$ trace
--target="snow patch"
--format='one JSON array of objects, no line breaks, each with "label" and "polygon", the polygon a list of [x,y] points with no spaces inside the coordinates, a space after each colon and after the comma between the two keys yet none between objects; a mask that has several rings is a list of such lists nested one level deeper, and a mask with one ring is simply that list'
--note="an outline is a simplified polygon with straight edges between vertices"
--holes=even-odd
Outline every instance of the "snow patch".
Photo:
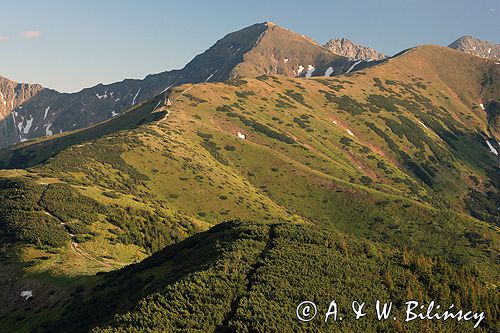
[{"label": "snow patch", "polygon": [[155,111],[160,105],[162,101],[161,99],[154,108],[153,111]]},{"label": "snow patch", "polygon": [[311,65],[308,65],[308,68],[306,73],[306,77],[311,77],[314,71],[315,71],[315,67]]},{"label": "snow patch", "polygon": [[330,76],[333,72],[334,71],[333,67],[328,67],[328,68],[325,72],[324,76],[326,77],[330,77]]},{"label": "snow patch", "polygon": [[45,133],[46,136],[50,136],[54,133],[50,130],[50,127],[53,125],[49,123],[46,128]]},{"label": "snow patch", "polygon": [[246,139],[246,135],[240,132],[237,133],[238,138],[242,139]]},{"label": "snow patch", "polygon": [[44,119],[45,120],[51,107],[52,106],[48,106],[45,110]]},{"label": "snow patch", "polygon": [[24,134],[28,134],[30,130],[33,123],[34,118],[30,116],[31,117],[30,119],[26,119],[26,123],[27,123],[25,127],[24,128],[23,134],[24,132]]},{"label": "snow patch", "polygon": [[[108,98],[108,90],[105,90],[104,94],[102,95],[97,94],[97,93],[95,94],[98,99],[104,99]],[[113,93],[109,94],[112,96]]]},{"label": "snow patch", "polygon": [[489,141],[490,140],[485,140],[487,145],[488,145],[489,148],[492,153],[498,156],[499,154],[498,152]]},{"label": "snow patch", "polygon": [[139,87],[139,88],[133,99],[132,104],[133,106],[135,103],[136,99],[139,94],[141,90],[141,87]]},{"label": "snow patch", "polygon": [[207,82],[216,74],[218,70],[217,70],[209,76],[204,82],[206,83]]},{"label": "snow patch", "polygon": [[167,91],[171,86],[172,88],[172,85],[170,85],[166,87],[161,93],[163,93]]},{"label": "snow patch", "polygon": [[482,103],[478,105],[480,106],[482,110],[485,110],[484,106]]},{"label": "snow patch", "polygon": [[21,120],[17,125],[18,130],[21,134],[23,131],[23,127],[24,117],[21,116]]},{"label": "snow patch", "polygon": [[364,60],[359,60],[353,64],[345,73],[346,74],[347,74],[352,71],[355,67],[356,66],[362,62]]},{"label": "snow patch", "polygon": [[346,129],[346,132],[350,135],[354,137],[356,136],[354,134],[351,130],[347,129]]},{"label": "snow patch", "polygon": [[24,290],[26,291],[21,291],[20,296],[21,297],[25,298],[25,300],[27,300],[33,297],[33,292],[30,290]]},{"label": "snow patch", "polygon": [[284,61],[285,65],[289,60],[288,58],[285,58]]},{"label": "snow patch", "polygon": [[305,68],[301,65],[300,64],[297,71],[297,75],[301,75],[300,74],[304,69]]},{"label": "snow patch", "polygon": [[113,117],[117,116],[119,114],[114,111],[116,110],[112,110],[111,115]]}]

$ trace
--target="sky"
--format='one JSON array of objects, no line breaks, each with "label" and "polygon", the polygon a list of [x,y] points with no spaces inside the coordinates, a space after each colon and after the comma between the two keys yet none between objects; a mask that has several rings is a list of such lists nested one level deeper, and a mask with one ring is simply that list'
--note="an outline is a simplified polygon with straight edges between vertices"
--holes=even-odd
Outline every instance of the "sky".
[{"label": "sky", "polygon": [[143,78],[148,74],[181,68],[196,55],[204,51],[226,34],[258,22],[270,21],[311,38],[321,44],[334,37],[346,37],[357,43],[375,48],[385,54],[392,55],[406,48],[421,44],[448,45],[460,36],[469,35],[495,43],[500,43],[500,0],[379,0],[375,1],[297,0],[254,0],[250,1],[220,0],[178,1],[140,0],[2,0],[0,26],[0,75],[19,82],[37,83],[64,92],[74,92],[99,83],[110,83],[129,78]]}]

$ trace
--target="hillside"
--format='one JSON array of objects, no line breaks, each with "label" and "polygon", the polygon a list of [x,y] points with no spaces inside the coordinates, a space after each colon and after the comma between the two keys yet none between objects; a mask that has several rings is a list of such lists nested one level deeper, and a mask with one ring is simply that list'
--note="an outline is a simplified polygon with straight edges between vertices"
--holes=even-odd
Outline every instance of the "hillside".
[{"label": "hillside", "polygon": [[[127,113],[127,123],[140,116],[135,126],[120,125],[127,130],[109,133],[125,115],[89,129],[28,143],[0,152],[4,167],[16,168],[33,166],[24,177],[48,179],[69,184],[85,195],[110,204],[126,205],[132,199],[154,206],[158,203],[209,224],[232,218],[253,218],[306,220],[393,242],[398,235],[412,230],[390,229],[380,234],[382,226],[407,223],[399,212],[402,206],[417,210],[417,225],[436,217],[431,207],[466,213],[495,225],[499,223],[494,206],[497,199],[498,158],[485,143],[496,144],[494,139],[488,137],[486,112],[478,107],[484,98],[498,95],[498,68],[491,63],[443,48],[427,46],[418,48],[362,73],[331,79],[293,79],[275,76],[232,80],[222,83],[178,87],[169,94],[170,106],[165,105],[165,100],[155,100]],[[448,66],[460,66],[463,77],[448,74],[440,60]],[[353,212],[360,208],[358,203],[350,203],[354,197],[362,198],[365,206],[354,221]],[[379,211],[388,219],[383,223],[366,226],[373,219],[379,220]],[[493,85],[485,86],[483,80],[485,73],[493,74]],[[462,217],[463,224],[481,225]],[[415,74],[424,62],[428,70]]]},{"label": "hillside", "polygon": [[[25,306],[18,294],[27,288],[54,289],[58,303],[72,293],[74,297],[97,281],[90,276],[138,262],[164,248],[197,234],[226,220],[241,219],[267,222],[262,235],[267,240],[270,228],[322,228],[320,234],[339,233],[361,244],[378,244],[392,254],[404,248],[417,256],[433,257],[424,262],[442,264],[449,279],[477,280],[479,290],[491,282],[493,289],[484,290],[486,297],[497,297],[499,241],[498,201],[499,158],[490,147],[499,149],[488,110],[500,100],[499,67],[490,61],[438,46],[420,46],[359,72],[337,77],[292,78],[280,75],[238,78],[219,83],[188,84],[176,87],[107,121],[91,127],[25,143],[0,151],[3,168],[0,184],[0,236],[3,240],[0,282],[10,286],[0,293],[0,299],[8,299],[0,325],[13,325],[13,316]],[[206,330],[242,329],[262,317],[248,317],[245,306],[254,306],[246,300],[227,316],[229,299],[217,298],[222,311],[210,311],[218,317],[172,323],[167,309],[157,327],[200,324]],[[220,287],[238,299],[252,265],[269,243],[263,240],[251,247],[235,241],[234,247],[245,246],[234,254],[241,266],[230,274],[214,268],[224,282]],[[125,302],[119,311],[112,307],[103,316],[103,325],[126,329],[153,320],[147,314],[152,296],[138,303],[138,298]],[[201,249],[211,259],[184,267],[202,271],[214,263],[207,250]],[[270,266],[270,276],[283,276],[280,265]],[[126,274],[123,286],[143,285]],[[115,322],[108,322],[114,313],[132,311]],[[70,309],[62,314],[57,305],[52,316],[72,316]],[[163,287],[177,280],[176,273],[161,282]],[[265,279],[261,288],[273,288],[276,284]],[[296,280],[286,291],[299,293]],[[304,230],[303,242],[316,238]],[[115,297],[114,290],[95,297]],[[152,290],[147,288],[136,297],[146,297]],[[170,269],[170,264],[156,267],[161,272]],[[158,279],[147,272],[140,279]],[[249,254],[249,265],[240,258]],[[210,304],[212,295],[199,304]],[[83,283],[79,293],[70,291]],[[374,262],[362,269],[369,272]],[[273,331],[267,325],[259,331]],[[160,253],[145,263],[162,257]],[[431,286],[421,288],[435,293]],[[282,322],[269,322],[279,328]],[[312,271],[320,276],[325,271]],[[234,278],[235,284],[225,285]],[[399,271],[392,265],[389,271]]]},{"label": "hillside", "polygon": [[[312,226],[283,223],[255,223],[232,221],[215,227],[156,253],[142,262],[112,273],[99,275],[87,280],[76,287],[65,287],[67,294],[56,298],[27,302],[17,310],[17,321],[10,317],[0,319],[0,327],[10,331],[28,331],[36,327],[38,332],[136,332],[146,329],[151,332],[195,331],[212,332],[326,332],[338,329],[345,331],[402,331],[406,300],[416,300],[425,304],[431,300],[439,299],[444,308],[453,302],[459,309],[484,311],[485,319],[469,321],[414,321],[404,324],[405,332],[492,332],[498,329],[499,295],[497,290],[487,287],[473,271],[458,269],[440,260],[417,255],[411,251],[383,246]],[[314,301],[318,308],[317,318],[309,322],[299,322],[295,314],[297,305],[305,300]],[[377,321],[373,313],[375,299],[394,303],[390,320]],[[361,320],[356,320],[350,309],[352,300],[365,301],[368,315]],[[333,299],[338,303],[341,320],[335,321],[332,315],[325,324],[324,317],[330,303]],[[30,321],[18,320],[30,316]],[[35,289],[34,296],[41,292]],[[478,321],[479,327],[472,329]]]}]

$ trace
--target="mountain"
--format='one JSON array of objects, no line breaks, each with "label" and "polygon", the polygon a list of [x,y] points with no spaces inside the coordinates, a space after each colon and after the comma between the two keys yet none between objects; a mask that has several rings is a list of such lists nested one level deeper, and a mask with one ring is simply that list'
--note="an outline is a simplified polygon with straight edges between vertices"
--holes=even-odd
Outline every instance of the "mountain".
[{"label": "mountain", "polygon": [[498,61],[500,61],[500,44],[496,44],[481,40],[471,36],[462,36],[449,45],[450,48],[463,52],[477,56]]},{"label": "mountain", "polygon": [[[239,32],[253,36],[265,28],[264,34],[224,82],[212,82],[218,51],[192,61],[210,69],[203,82],[160,89],[158,95],[129,107],[116,116],[89,127],[36,139],[0,150],[0,283],[5,287],[0,290],[0,331],[41,332],[94,331],[133,331],[145,326],[153,330],[254,331],[331,331],[331,327],[300,325],[293,315],[298,302],[313,297],[323,309],[331,296],[345,301],[372,295],[395,302],[398,309],[407,299],[436,300],[488,312],[478,331],[496,331],[498,312],[499,203],[498,108],[500,97],[500,68],[495,62],[443,47],[428,45],[411,48],[383,61],[356,61],[351,65],[341,56],[312,56],[317,47],[306,38],[268,24]],[[320,68],[337,62],[355,69],[365,63],[374,65],[331,78],[317,68],[297,77],[270,74],[251,77],[240,76],[262,69],[262,52],[267,60],[284,35],[310,46],[309,57],[293,64],[292,71],[309,65]],[[465,323],[416,322],[410,330],[444,332],[473,330]],[[344,324],[347,330],[401,330],[397,323],[370,320]],[[221,40],[214,47],[225,49]],[[268,67],[279,72],[288,68]]]},{"label": "mountain", "polygon": [[490,280],[499,272],[492,261],[496,253],[498,238],[492,230],[498,226],[498,141],[489,132],[487,108],[499,98],[499,68],[492,62],[441,47],[421,45],[376,66],[340,77],[290,78],[270,75],[232,79],[222,83],[187,84],[168,90],[151,100],[142,102],[116,117],[91,127],[28,142],[0,151],[1,167],[13,169],[2,171],[0,219],[11,252],[21,251],[32,272],[49,270],[54,274],[90,274],[119,267],[142,259],[160,249],[223,221],[235,218],[293,223],[311,223],[393,246],[403,247],[475,269]]},{"label": "mountain", "polygon": [[[265,22],[251,26],[227,35],[202,54],[198,55],[182,69],[164,72],[148,76],[142,80],[127,80],[107,85],[100,84],[73,94],[62,93],[49,89],[45,89],[37,85],[37,94],[27,95],[17,104],[12,104],[2,112],[3,117],[0,123],[0,147],[6,147],[22,141],[87,127],[115,116],[136,103],[150,99],[169,88],[186,83],[217,82],[239,77],[255,77],[265,74],[277,74],[289,76],[312,76],[315,67],[332,67],[327,76],[340,74],[349,70],[355,62],[334,54],[303,35],[298,34],[269,22]],[[0,85],[0,92],[8,97],[12,94],[8,89],[4,91]],[[314,73],[314,75],[323,75],[324,71]]]},{"label": "mountain", "polygon": [[357,59],[366,60],[370,59],[373,60],[382,60],[388,57],[374,49],[364,46],[353,43],[351,40],[344,38],[333,38],[323,46],[332,52],[339,55],[353,59]]}]

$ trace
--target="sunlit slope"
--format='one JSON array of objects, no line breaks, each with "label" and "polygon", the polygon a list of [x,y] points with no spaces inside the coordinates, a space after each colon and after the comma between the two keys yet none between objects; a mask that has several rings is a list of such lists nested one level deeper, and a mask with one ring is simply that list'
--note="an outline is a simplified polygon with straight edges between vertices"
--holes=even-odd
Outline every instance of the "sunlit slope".
[{"label": "sunlit slope", "polygon": [[[85,227],[71,229],[78,239],[79,247],[90,255],[73,274],[86,274],[123,265],[214,224],[233,218],[251,218],[270,221],[280,220],[295,223],[314,223],[433,256],[440,256],[449,261],[476,267],[490,277],[498,273],[494,264],[498,247],[496,201],[498,197],[496,189],[498,158],[486,145],[487,118],[484,111],[476,106],[483,102],[485,88],[490,99],[497,94],[497,70],[494,63],[444,48],[426,46],[416,48],[385,63],[356,74],[335,78],[294,79],[270,76],[207,84],[181,86],[170,92],[167,99],[162,96],[96,127],[18,146],[2,153],[11,156],[8,166],[34,165],[26,172],[10,173],[12,185],[3,187],[3,196],[11,198],[3,209],[3,228],[13,244],[20,244],[27,258],[35,258],[31,271],[50,270],[64,274],[69,272],[65,255],[71,247],[53,255],[51,248],[71,243],[60,223],[71,223]],[[79,205],[60,220],[47,221],[64,236],[38,235],[38,229],[16,224],[18,214],[40,212],[35,222],[50,220],[44,212],[47,207],[65,207],[64,193],[73,193]],[[129,250],[143,255],[119,256],[120,251],[110,250],[109,259],[117,264],[105,267],[94,260],[102,261],[102,250],[110,246],[138,246]],[[14,188],[25,188],[26,193],[43,193],[28,200]],[[46,190],[55,194],[50,199],[40,200]],[[482,82],[488,72],[491,84]],[[120,123],[112,133],[106,129]],[[78,210],[88,211],[84,218]],[[17,209],[22,200],[23,210]]]}]

